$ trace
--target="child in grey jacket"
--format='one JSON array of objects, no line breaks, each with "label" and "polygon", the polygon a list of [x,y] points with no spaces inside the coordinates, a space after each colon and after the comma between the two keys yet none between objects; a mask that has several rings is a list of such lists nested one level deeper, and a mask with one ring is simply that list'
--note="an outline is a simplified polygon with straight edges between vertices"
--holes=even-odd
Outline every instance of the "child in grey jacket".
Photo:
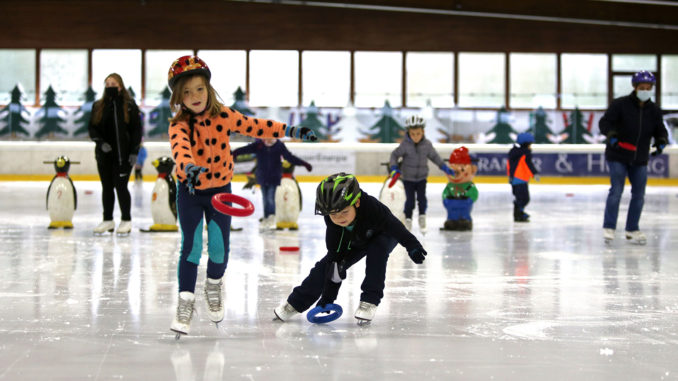
[{"label": "child in grey jacket", "polygon": [[[426,211],[427,207],[426,188],[428,173],[428,164],[427,159],[433,161],[445,174],[454,175],[454,171],[448,167],[435,150],[431,142],[424,135],[425,122],[422,116],[414,115],[407,118],[405,123],[407,134],[401,143],[391,154],[389,164],[392,176],[400,174],[404,184],[406,195],[404,210],[406,221],[405,225],[410,231],[412,226],[412,218],[416,195],[419,211],[419,227],[422,232],[426,230]],[[398,161],[402,158],[402,162],[398,166]]]}]

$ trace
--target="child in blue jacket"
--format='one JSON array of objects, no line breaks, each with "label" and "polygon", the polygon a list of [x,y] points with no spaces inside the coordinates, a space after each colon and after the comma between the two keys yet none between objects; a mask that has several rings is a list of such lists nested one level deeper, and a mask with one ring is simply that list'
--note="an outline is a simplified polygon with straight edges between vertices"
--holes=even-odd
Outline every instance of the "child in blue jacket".
[{"label": "child in blue jacket", "polygon": [[294,165],[302,165],[310,172],[312,168],[311,164],[290,153],[283,142],[278,139],[272,138],[258,139],[254,142],[233,151],[234,160],[238,155],[249,154],[256,154],[257,160],[257,164],[255,174],[256,179],[261,188],[264,210],[264,215],[261,225],[262,229],[273,229],[275,225],[275,189],[280,185],[282,176],[282,162],[281,157],[288,161]]},{"label": "child in blue jacket", "polygon": [[513,146],[508,155],[507,172],[514,197],[514,222],[529,222],[529,215],[523,210],[530,200],[528,183],[531,178],[539,174],[532,161],[531,145],[534,141],[534,137],[531,133],[523,132],[518,135],[516,140],[517,144]]}]

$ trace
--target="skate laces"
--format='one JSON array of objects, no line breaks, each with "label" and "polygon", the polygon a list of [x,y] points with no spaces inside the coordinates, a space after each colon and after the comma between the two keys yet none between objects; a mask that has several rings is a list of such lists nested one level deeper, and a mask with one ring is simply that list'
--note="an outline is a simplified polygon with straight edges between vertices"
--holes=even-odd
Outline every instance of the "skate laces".
[{"label": "skate laces", "polygon": [[183,324],[189,324],[192,317],[193,312],[194,308],[194,301],[186,299],[179,298],[179,302],[177,308],[177,313],[176,317],[177,321]]},{"label": "skate laces", "polygon": [[210,311],[218,311],[222,308],[221,287],[222,283],[213,284],[209,282],[206,282],[205,289],[205,294]]}]

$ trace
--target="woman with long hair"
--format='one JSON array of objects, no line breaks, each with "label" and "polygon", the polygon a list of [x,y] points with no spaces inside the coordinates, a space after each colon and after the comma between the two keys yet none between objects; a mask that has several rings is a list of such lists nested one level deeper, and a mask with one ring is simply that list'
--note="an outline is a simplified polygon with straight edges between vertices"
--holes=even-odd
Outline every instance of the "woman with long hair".
[{"label": "woman with long hair", "polygon": [[121,213],[121,220],[116,233],[120,235],[127,235],[131,230],[131,197],[127,187],[131,170],[135,164],[143,133],[141,125],[139,108],[126,90],[122,77],[115,72],[106,76],[104,93],[93,105],[89,129],[90,138],[96,143],[95,152],[97,167],[102,186],[103,220],[94,230],[95,235],[114,231],[115,225],[113,218],[113,210],[115,198],[114,189],[117,194]]}]

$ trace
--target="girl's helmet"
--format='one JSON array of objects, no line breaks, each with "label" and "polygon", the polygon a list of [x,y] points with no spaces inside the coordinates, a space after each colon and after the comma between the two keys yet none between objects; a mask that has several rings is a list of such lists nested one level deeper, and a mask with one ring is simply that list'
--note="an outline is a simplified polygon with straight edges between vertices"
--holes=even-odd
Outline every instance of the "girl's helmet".
[{"label": "girl's helmet", "polygon": [[407,129],[414,128],[424,128],[425,126],[425,121],[423,117],[419,115],[410,115],[405,121],[405,126]]},{"label": "girl's helmet", "polygon": [[199,74],[205,76],[207,81],[209,81],[211,77],[211,71],[203,60],[196,56],[182,56],[175,60],[170,67],[168,74],[168,84],[171,91],[174,85],[179,78],[188,75]]},{"label": "girl's helmet", "polygon": [[634,86],[640,83],[650,83],[654,85],[656,83],[656,79],[654,75],[650,72],[645,70],[641,70],[633,75],[632,80],[632,85]]},{"label": "girl's helmet", "polygon": [[342,172],[330,176],[321,181],[317,188],[316,195],[315,214],[322,215],[328,215],[332,213],[340,211],[347,207],[355,204],[360,197],[361,193],[357,179],[352,175]]}]

